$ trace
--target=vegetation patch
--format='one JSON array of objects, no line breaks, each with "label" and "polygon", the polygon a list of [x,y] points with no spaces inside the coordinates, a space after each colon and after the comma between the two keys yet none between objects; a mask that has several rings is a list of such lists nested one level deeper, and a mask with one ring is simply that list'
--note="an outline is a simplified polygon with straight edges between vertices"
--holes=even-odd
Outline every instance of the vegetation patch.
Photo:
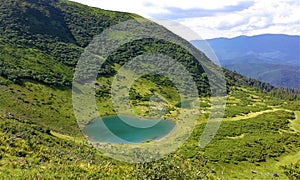
[{"label": "vegetation patch", "polygon": [[296,111],[294,112],[295,114],[295,119],[291,120],[291,129],[292,129],[297,132],[300,132],[300,111]]}]

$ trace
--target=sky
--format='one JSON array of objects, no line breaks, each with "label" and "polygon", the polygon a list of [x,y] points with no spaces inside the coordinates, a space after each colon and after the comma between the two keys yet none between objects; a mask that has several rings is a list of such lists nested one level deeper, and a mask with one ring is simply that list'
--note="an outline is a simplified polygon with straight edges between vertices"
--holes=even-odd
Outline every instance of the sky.
[{"label": "sky", "polygon": [[71,0],[74,1],[91,6],[109,10],[135,13],[147,18],[154,20],[167,20],[182,24],[196,33],[203,39],[210,39],[220,37],[225,37],[230,38],[242,35],[251,36],[261,34],[281,34],[300,35],[300,0]]}]

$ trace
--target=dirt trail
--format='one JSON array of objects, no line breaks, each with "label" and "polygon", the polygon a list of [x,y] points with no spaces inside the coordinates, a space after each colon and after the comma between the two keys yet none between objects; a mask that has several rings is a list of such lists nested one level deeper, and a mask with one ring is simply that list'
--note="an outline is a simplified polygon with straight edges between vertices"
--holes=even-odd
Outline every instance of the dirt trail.
[{"label": "dirt trail", "polygon": [[232,117],[224,118],[223,121],[237,121],[246,119],[253,118],[259,115],[266,113],[268,113],[282,110],[286,111],[290,111],[291,110],[282,109],[278,109],[274,108],[276,109],[267,110],[256,112],[249,113],[245,115]]}]

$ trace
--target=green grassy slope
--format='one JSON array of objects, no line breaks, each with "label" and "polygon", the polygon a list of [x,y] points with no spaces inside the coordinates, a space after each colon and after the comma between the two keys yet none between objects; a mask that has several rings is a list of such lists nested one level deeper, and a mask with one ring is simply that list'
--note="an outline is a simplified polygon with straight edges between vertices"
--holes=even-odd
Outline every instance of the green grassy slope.
[{"label": "green grassy slope", "polygon": [[73,69],[82,52],[84,47],[92,40],[93,36],[97,35],[102,32],[105,28],[125,20],[131,19],[137,16],[132,14],[107,11],[95,8],[91,8],[75,3],[67,1],[45,0],[32,1],[10,0],[4,0],[0,6],[0,45],[1,49],[0,64],[0,75],[4,76],[12,80],[19,81],[25,78],[29,78],[40,82],[57,86],[71,86]]},{"label": "green grassy slope", "polygon": [[0,115],[0,120],[0,170],[0,177],[7,179],[19,179],[23,178],[30,179],[40,178],[44,179],[47,178],[80,179],[101,178],[108,177],[115,178],[123,176],[125,178],[127,173],[132,171],[133,168],[129,165],[125,166],[103,157],[92,148],[89,148],[86,143],[77,143],[71,140],[60,139],[50,134],[50,131],[33,124],[29,121],[25,121],[4,115]]},{"label": "green grassy slope", "polygon": [[[48,129],[42,128],[27,120],[17,119],[10,115],[0,114],[0,177],[7,179],[33,179],[37,178],[42,179],[100,179],[108,178],[109,179],[154,179],[152,178],[164,179],[168,178],[175,179],[190,178],[188,179],[202,178],[211,172],[205,165],[207,161],[201,157],[195,158],[192,162],[178,154],[173,154],[161,160],[152,163],[140,164],[132,164],[119,162],[103,156],[97,151],[91,147],[83,140],[73,139],[67,136],[52,132]],[[203,172],[201,174],[197,173],[199,171]]]},{"label": "green grassy slope", "polygon": [[[224,69],[229,92],[225,114],[226,118],[213,142],[206,149],[200,149],[198,143],[210,110],[209,86],[202,68],[199,64],[195,64],[190,54],[174,44],[156,40],[150,39],[128,43],[121,47],[108,58],[112,65],[106,69],[106,73],[102,73],[98,80],[100,85],[96,88],[97,105],[101,115],[115,114],[109,99],[110,87],[116,68],[123,64],[130,59],[144,53],[164,52],[174,58],[182,56],[189,60],[182,63],[193,73],[198,86],[201,90],[200,115],[198,124],[192,136],[179,150],[159,161],[136,165],[118,162],[114,160],[103,156],[87,145],[78,127],[73,111],[71,98],[72,94],[70,86],[72,82],[74,67],[84,48],[90,42],[94,35],[101,33],[105,28],[125,20],[138,17],[132,14],[106,11],[81,5],[67,1],[51,1],[41,0],[35,1],[5,0],[0,6],[0,142],[0,177],[11,178],[76,178],[85,179],[96,178],[123,179],[127,178],[136,179],[178,179],[215,178],[224,176],[229,179],[236,178],[247,178],[252,169],[261,172],[269,172],[273,171],[272,163],[279,162],[275,170],[284,178],[295,176],[289,171],[298,172],[298,166],[294,160],[299,150],[299,121],[295,119],[294,112],[299,111],[299,99],[292,93],[276,89],[268,84],[244,77],[238,74]],[[140,116],[146,116],[149,110],[148,102],[150,97],[155,94],[159,94],[166,100],[167,110],[166,118],[176,119],[179,100],[177,91],[170,81],[158,76],[146,76],[137,80],[130,91],[130,102],[135,113]],[[210,62],[204,55],[202,61]],[[259,174],[251,175],[260,180]]]},{"label": "green grassy slope", "polygon": [[[231,102],[226,106],[226,111],[231,112],[222,124],[215,138],[205,149],[200,149],[198,145],[209,111],[210,98],[202,98],[201,114],[197,126],[189,140],[177,151],[162,160],[150,163],[136,165],[117,162],[112,159],[101,156],[95,149],[88,147],[78,129],[72,132],[78,136],[69,136],[67,131],[46,124],[44,128],[31,122],[28,115],[19,117],[9,111],[14,109],[10,108],[4,112],[1,107],[0,126],[1,141],[0,162],[1,176],[14,178],[21,177],[49,177],[65,178],[69,177],[94,178],[113,177],[117,178],[154,177],[174,177],[170,179],[184,178],[223,177],[226,179],[239,178],[271,179],[272,173],[277,172],[282,179],[287,179],[288,172],[292,170],[297,171],[297,155],[300,150],[300,133],[295,131],[293,123],[297,124],[294,108],[283,106],[290,101],[269,97],[267,101],[264,93],[259,93],[256,89],[244,88],[236,88],[228,97]],[[236,106],[235,102],[242,102],[241,97],[246,92],[255,99],[244,101],[244,106]],[[244,112],[243,107],[253,108],[253,113],[259,107],[261,114],[254,117],[250,116],[251,112]],[[282,109],[274,112],[265,112],[265,107],[272,109]],[[39,92],[48,91],[47,86],[41,86]],[[138,88],[138,92],[147,92],[145,88]],[[56,107],[60,102],[53,101],[52,107]],[[26,85],[39,86],[41,85],[28,83]],[[258,172],[252,175],[251,170]],[[64,120],[65,124],[72,121]],[[14,87],[15,83],[7,86]],[[144,103],[137,100],[137,104]]]}]

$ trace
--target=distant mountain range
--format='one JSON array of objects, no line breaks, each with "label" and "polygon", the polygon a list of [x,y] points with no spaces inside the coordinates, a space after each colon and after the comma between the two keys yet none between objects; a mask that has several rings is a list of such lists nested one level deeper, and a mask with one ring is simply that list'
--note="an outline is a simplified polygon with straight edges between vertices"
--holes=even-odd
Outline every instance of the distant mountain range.
[{"label": "distant mountain range", "polygon": [[[262,34],[264,35],[250,36],[252,37],[245,36],[241,36],[233,38],[218,38],[206,40],[213,50],[220,61],[221,65],[229,69],[234,70],[246,76],[270,83],[273,85],[299,89],[300,79],[299,45],[300,40],[300,36],[294,35],[295,36],[279,34]],[[201,45],[201,41],[191,41],[194,45],[203,51],[205,51]]]}]

